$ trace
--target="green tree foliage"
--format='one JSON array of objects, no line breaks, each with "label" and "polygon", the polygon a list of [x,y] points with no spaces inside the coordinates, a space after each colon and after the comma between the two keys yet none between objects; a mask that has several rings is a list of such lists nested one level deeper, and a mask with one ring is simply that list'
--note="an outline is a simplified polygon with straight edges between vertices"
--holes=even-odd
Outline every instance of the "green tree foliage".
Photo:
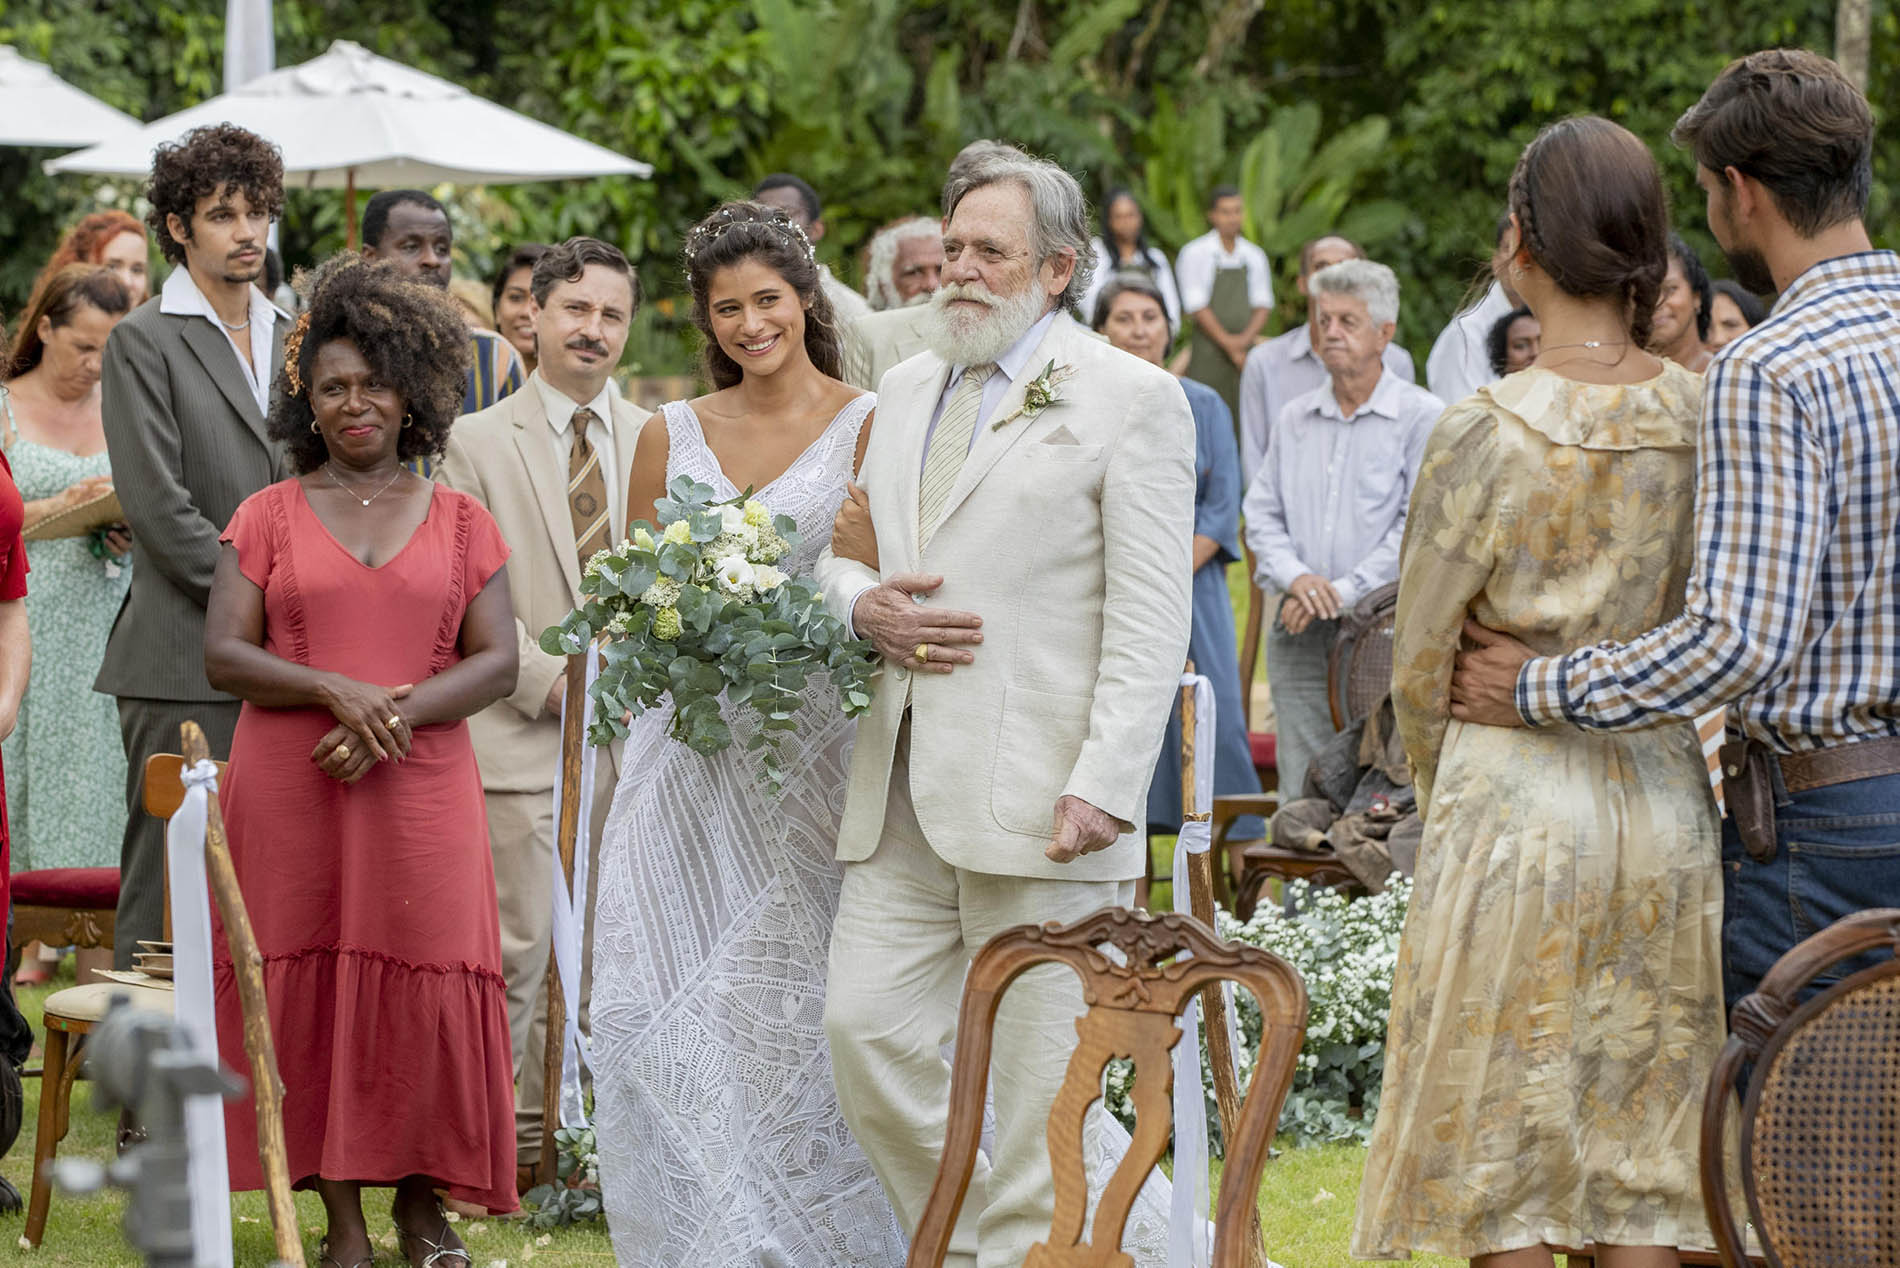
[{"label": "green tree foliage", "polygon": [[[827,198],[824,257],[842,276],[856,277],[858,252],[880,223],[934,207],[945,163],[970,138],[996,135],[1062,161],[1094,192],[1121,183],[1142,191],[1155,237],[1171,250],[1202,230],[1201,203],[1211,184],[1239,183],[1249,199],[1249,224],[1289,276],[1298,241],[1329,227],[1362,237],[1405,283],[1400,337],[1420,354],[1481,271],[1512,163],[1544,122],[1580,110],[1622,121],[1656,149],[1683,233],[1723,272],[1704,224],[1690,160],[1667,142],[1668,128],[1733,54],[1780,43],[1831,48],[1834,0],[1533,0],[1506,6],[1431,0],[751,0],[554,0],[507,8],[492,0],[276,0],[279,63],[307,60],[340,36],[468,86],[472,91],[654,164],[654,178],[452,191],[461,270],[483,277],[509,242],[591,232],[623,244],[639,261],[653,316],[635,358],[653,372],[686,369],[677,251],[685,228],[721,199],[743,195],[764,172],[800,172]],[[223,0],[101,5],[83,0],[0,0],[0,36],[117,107],[150,119],[203,99],[220,88]],[[43,151],[0,151],[0,306],[15,308],[65,222],[104,199],[131,206],[136,184],[42,176]],[[341,246],[342,198],[326,190],[293,194],[282,237],[293,266]],[[1869,98],[1891,102],[1900,88],[1898,5],[1875,5]],[[1895,212],[1884,188],[1900,171],[1891,130],[1876,155],[1875,238],[1891,237]]]}]

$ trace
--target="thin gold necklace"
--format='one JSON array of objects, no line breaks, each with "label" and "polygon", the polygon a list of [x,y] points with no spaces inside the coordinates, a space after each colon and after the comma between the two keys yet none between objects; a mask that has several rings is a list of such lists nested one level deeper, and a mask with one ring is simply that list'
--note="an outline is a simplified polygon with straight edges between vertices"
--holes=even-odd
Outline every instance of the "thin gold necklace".
[{"label": "thin gold necklace", "polygon": [[324,471],[335,484],[360,501],[362,506],[368,507],[375,498],[380,496],[390,488],[405,473],[403,468],[399,467],[395,474],[378,490],[367,498],[363,497],[336,475],[332,469],[330,463],[326,462],[323,467]]}]

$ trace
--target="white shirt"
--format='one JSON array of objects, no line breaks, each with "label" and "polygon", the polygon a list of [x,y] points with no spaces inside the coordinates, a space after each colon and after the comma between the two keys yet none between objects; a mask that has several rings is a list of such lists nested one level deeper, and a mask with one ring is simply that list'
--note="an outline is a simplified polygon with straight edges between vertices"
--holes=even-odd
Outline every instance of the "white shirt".
[{"label": "white shirt", "polygon": [[[607,492],[610,536],[616,543],[626,535],[626,523],[623,504],[625,493],[616,476],[619,469],[611,424],[613,390],[610,382],[586,407],[594,411],[595,419],[588,424],[587,437],[598,456]],[[581,406],[543,379],[538,369],[529,376],[528,382],[539,396],[550,431],[550,440],[558,455],[560,471],[567,472],[573,444],[571,429],[572,417]]]},{"label": "white shirt", "polygon": [[[1118,265],[1101,239],[1097,238],[1094,243],[1095,271],[1079,305],[1084,325],[1094,326],[1096,300],[1113,276],[1119,271],[1140,272],[1143,266],[1132,263],[1122,267]],[[1174,275],[1164,252],[1150,245],[1146,250],[1146,270],[1162,296],[1171,331],[1178,334],[1181,327],[1181,304]]]},{"label": "white shirt", "polygon": [[1249,304],[1254,309],[1272,308],[1271,269],[1269,260],[1263,249],[1243,237],[1237,238],[1233,252],[1224,250],[1218,232],[1211,231],[1185,244],[1176,258],[1175,273],[1182,311],[1189,316],[1211,304],[1217,270],[1246,268]]},{"label": "white shirt", "polygon": [[[984,383],[977,419],[970,436],[969,447],[973,448],[975,440],[997,408],[1013,382],[1024,370],[1034,352],[1061,311],[1057,309],[1044,315],[998,357],[995,368]],[[950,399],[960,383],[965,367],[957,364],[952,368],[927,427],[920,463],[920,473],[930,451],[930,439]],[[857,637],[851,615],[859,598],[877,585],[868,582],[858,590],[847,607],[846,630]],[[875,491],[866,490],[874,497]]]},{"label": "white shirt", "polygon": [[160,312],[169,315],[202,317],[227,337],[248,333],[251,357],[249,365],[232,347],[232,356],[243,375],[258,406],[260,417],[268,417],[275,321],[280,317],[288,320],[288,316],[253,286],[247,288],[249,299],[249,325],[246,331],[228,331],[221,318],[190,276],[188,267],[174,268],[160,288]]},{"label": "white shirt", "polygon": [[[1330,373],[1313,348],[1310,323],[1304,323],[1251,349],[1244,363],[1238,392],[1242,489],[1251,484],[1268,448],[1271,425],[1290,401],[1330,382]],[[1386,370],[1408,383],[1416,382],[1412,354],[1395,343],[1387,343],[1382,359]]]},{"label": "white shirt", "polygon": [[1488,334],[1496,321],[1514,308],[1498,283],[1494,282],[1479,303],[1454,317],[1434,342],[1427,363],[1427,383],[1431,391],[1448,405],[1460,402],[1479,388],[1498,379],[1489,362]]},{"label": "white shirt", "polygon": [[1247,541],[1256,555],[1258,584],[1267,592],[1285,592],[1296,578],[1309,572],[1328,579],[1347,608],[1397,577],[1400,551],[1410,497],[1423,451],[1443,408],[1437,397],[1384,371],[1369,398],[1348,418],[1343,415],[1331,382],[1289,402],[1274,425],[1273,442],[1242,503]]}]

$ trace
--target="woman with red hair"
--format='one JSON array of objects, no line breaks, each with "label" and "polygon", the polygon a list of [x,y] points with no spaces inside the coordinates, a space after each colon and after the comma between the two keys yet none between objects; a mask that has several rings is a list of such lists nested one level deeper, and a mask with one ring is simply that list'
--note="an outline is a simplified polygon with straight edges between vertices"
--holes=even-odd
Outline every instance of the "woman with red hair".
[{"label": "woman with red hair", "polygon": [[132,306],[136,307],[150,296],[149,251],[146,227],[142,221],[122,210],[107,210],[89,214],[72,226],[36,280],[34,294],[60,269],[76,263],[102,266],[112,271],[130,292]]}]

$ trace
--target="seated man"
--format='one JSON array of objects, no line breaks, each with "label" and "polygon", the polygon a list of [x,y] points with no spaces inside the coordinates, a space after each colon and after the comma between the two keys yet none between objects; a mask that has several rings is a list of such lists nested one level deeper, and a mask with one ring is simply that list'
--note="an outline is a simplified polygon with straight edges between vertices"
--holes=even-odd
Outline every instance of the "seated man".
[{"label": "seated man", "polygon": [[1284,596],[1266,636],[1266,668],[1278,725],[1278,767],[1283,797],[1299,797],[1308,763],[1333,734],[1327,691],[1328,654],[1341,614],[1369,593],[1395,580],[1407,508],[1420,456],[1443,406],[1437,398],[1391,372],[1381,362],[1398,316],[1398,281],[1389,267],[1354,258],[1317,271],[1311,278],[1314,328],[1329,382],[1286,403],[1243,504],[1246,539],[1257,560],[1256,581],[1264,592]]}]

